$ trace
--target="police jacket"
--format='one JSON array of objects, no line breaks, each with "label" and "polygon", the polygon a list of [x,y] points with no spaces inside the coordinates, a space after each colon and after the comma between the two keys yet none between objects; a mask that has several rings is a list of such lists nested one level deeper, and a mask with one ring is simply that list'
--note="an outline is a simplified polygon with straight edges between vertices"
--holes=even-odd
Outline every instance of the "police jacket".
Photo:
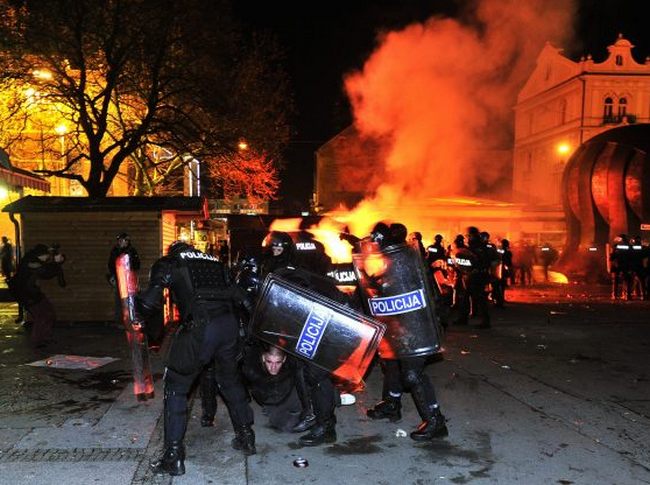
[{"label": "police jacket", "polygon": [[296,365],[294,360],[288,355],[278,374],[274,375],[269,374],[262,361],[262,349],[258,344],[253,344],[246,348],[244,358],[241,369],[248,388],[253,398],[261,405],[275,405],[284,401],[291,393],[295,386],[295,379]]},{"label": "police jacket", "polygon": [[172,299],[177,306],[183,322],[191,321],[199,309],[209,308],[213,311],[219,308],[224,311],[232,311],[233,304],[242,305],[250,309],[250,305],[243,290],[230,282],[224,265],[215,257],[192,248],[189,248],[161,258],[151,267],[149,286],[139,297],[140,309],[145,315],[149,315],[160,309],[162,305],[163,288],[169,288]]},{"label": "police jacket", "polygon": [[436,243],[429,245],[426,249],[426,259],[428,264],[430,265],[434,262],[438,260],[444,260],[446,253],[445,249],[442,244],[437,244]]},{"label": "police jacket", "polygon": [[323,244],[317,241],[313,240],[311,241],[300,241],[296,243],[296,251],[294,260],[297,266],[313,272],[317,274],[325,275],[330,271],[332,266],[331,259],[326,253]]}]

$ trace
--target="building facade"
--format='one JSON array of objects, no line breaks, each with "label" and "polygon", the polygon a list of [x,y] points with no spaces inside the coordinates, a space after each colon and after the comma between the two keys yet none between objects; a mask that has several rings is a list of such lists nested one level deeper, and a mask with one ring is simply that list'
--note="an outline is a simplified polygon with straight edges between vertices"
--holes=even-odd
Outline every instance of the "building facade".
[{"label": "building facade", "polygon": [[591,138],[607,130],[627,124],[650,122],[650,59],[645,59],[644,63],[637,62],[632,53],[633,44],[620,34],[616,42],[608,47],[608,57],[602,62],[595,62],[590,55],[575,62],[564,56],[561,50],[547,44],[539,55],[536,68],[518,95],[515,111],[515,132],[513,166],[513,201],[535,207],[560,208],[562,175],[566,164],[575,149]]}]

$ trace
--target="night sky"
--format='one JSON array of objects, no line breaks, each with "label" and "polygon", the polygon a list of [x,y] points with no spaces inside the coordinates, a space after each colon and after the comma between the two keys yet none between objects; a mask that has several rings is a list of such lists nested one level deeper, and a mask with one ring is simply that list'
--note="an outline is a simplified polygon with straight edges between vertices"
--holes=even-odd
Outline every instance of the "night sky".
[{"label": "night sky", "polygon": [[[293,119],[293,137],[286,153],[286,167],[281,174],[280,204],[288,210],[306,210],[312,193],[315,150],[351,123],[349,106],[343,90],[343,76],[352,70],[359,69],[375,47],[377,33],[386,30],[398,29],[417,21],[421,22],[433,15],[456,16],[460,1],[440,0],[419,1],[415,0],[335,1],[292,5],[288,2],[255,2],[251,0],[236,0],[235,13],[249,26],[274,33],[285,50],[286,69],[291,79],[297,113]],[[580,0],[575,25],[575,41],[570,45],[564,45],[565,54],[577,60],[580,55],[592,53],[595,61],[602,61],[606,54],[606,47],[614,42],[620,31],[637,47],[632,51],[639,62],[650,54],[650,29],[640,21],[643,17],[639,9],[644,0]]]}]

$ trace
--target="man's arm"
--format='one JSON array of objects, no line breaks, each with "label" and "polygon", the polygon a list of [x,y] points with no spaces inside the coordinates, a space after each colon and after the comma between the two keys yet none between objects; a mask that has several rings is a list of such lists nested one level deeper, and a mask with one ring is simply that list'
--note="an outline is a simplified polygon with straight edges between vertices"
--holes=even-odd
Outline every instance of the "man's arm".
[{"label": "man's arm", "polygon": [[164,288],[168,288],[171,283],[171,262],[165,259],[159,259],[152,267],[150,274],[149,286],[145,290],[141,292],[138,298],[139,310],[144,316],[149,316],[162,309],[163,292]]}]

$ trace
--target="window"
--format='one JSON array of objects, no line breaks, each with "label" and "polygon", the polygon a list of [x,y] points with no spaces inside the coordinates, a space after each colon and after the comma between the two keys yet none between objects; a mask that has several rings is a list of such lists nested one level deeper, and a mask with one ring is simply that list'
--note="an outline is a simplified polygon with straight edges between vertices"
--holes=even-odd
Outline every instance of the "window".
[{"label": "window", "polygon": [[623,64],[623,56],[621,55],[616,55],[615,60],[615,64],[618,66],[622,66]]},{"label": "window", "polygon": [[604,101],[604,105],[603,120],[605,123],[612,122],[613,120],[613,100],[611,97],[607,97]]},{"label": "window", "polygon": [[627,98],[623,97],[619,99],[618,108],[618,116],[619,120],[621,120],[626,116],[627,112]]}]

